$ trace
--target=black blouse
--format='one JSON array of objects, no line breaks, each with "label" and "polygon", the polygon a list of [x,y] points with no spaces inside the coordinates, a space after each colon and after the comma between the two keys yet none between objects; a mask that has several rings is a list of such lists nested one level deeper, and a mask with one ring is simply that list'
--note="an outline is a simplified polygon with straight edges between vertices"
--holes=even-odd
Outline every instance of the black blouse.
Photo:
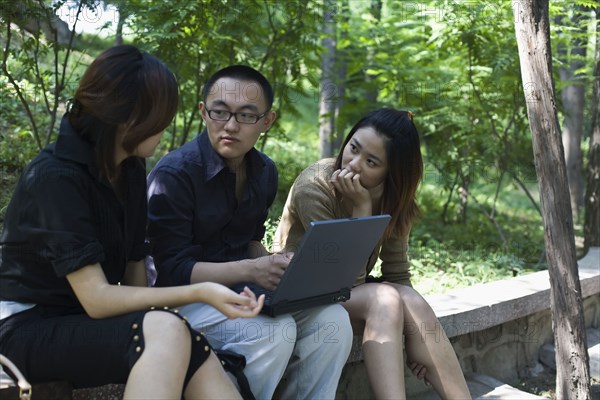
[{"label": "black blouse", "polygon": [[109,282],[114,285],[122,279],[127,262],[140,260],[148,253],[145,239],[146,217],[146,176],[144,160],[133,157],[124,161],[123,171],[126,182],[124,195],[121,203],[106,178],[100,178],[91,145],[74,132],[67,119],[63,116],[57,141],[44,149],[25,169],[18,183],[6,213],[4,228],[0,241],[0,299],[20,302],[72,308],[81,307],[65,276],[87,265],[100,263]]}]

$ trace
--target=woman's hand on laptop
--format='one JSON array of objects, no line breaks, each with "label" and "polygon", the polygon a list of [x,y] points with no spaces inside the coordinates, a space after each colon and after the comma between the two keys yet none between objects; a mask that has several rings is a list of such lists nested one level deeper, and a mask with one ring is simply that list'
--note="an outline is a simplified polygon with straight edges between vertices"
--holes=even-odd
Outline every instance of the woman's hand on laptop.
[{"label": "woman's hand on laptop", "polygon": [[275,290],[281,279],[287,267],[293,256],[293,253],[282,253],[280,254],[273,254],[255,259],[253,275],[255,283],[271,291]]}]

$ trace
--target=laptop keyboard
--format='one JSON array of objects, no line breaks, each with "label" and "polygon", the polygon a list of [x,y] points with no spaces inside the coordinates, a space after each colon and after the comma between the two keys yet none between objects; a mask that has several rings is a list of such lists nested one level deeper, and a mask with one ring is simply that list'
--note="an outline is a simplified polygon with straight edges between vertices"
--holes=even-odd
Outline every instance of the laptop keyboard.
[{"label": "laptop keyboard", "polygon": [[266,289],[260,286],[254,285],[252,287],[248,287],[256,294],[257,299],[261,294],[265,294],[265,304],[269,304],[271,302],[272,298],[273,292]]},{"label": "laptop keyboard", "polygon": [[255,293],[255,294],[257,298],[262,294],[266,295],[265,296],[265,304],[269,304],[272,300],[273,292],[266,289],[258,285],[251,283],[245,283],[243,284],[236,285],[231,289],[233,290],[238,293],[239,293],[244,290],[243,289],[245,285],[246,286]]}]

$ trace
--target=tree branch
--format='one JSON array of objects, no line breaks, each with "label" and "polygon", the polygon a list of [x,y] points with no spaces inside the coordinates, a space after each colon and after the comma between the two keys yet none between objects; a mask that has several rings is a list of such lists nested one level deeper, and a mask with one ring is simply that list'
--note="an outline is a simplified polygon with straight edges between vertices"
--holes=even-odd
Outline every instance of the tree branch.
[{"label": "tree branch", "polygon": [[8,70],[7,63],[12,35],[11,26],[11,21],[9,18],[7,21],[6,45],[4,51],[2,64],[1,68],[4,73],[7,77],[10,83],[14,89],[25,110],[28,117],[32,126],[34,138],[36,141],[39,149],[41,150],[42,148],[41,140],[40,140],[38,128],[28,103],[23,94],[18,84],[12,75]]}]

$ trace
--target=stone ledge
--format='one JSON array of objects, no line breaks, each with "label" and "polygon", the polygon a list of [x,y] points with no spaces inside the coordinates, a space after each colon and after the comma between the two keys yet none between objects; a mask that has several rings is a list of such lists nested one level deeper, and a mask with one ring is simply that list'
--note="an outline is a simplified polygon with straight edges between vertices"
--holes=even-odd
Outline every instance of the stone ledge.
[{"label": "stone ledge", "polygon": [[[445,294],[424,296],[432,307],[449,337],[458,336],[473,332],[479,331],[539,312],[550,308],[550,284],[548,270],[508,279],[481,284],[454,290]],[[600,247],[591,248],[584,258],[578,261],[578,267],[583,299],[600,293]]]}]

